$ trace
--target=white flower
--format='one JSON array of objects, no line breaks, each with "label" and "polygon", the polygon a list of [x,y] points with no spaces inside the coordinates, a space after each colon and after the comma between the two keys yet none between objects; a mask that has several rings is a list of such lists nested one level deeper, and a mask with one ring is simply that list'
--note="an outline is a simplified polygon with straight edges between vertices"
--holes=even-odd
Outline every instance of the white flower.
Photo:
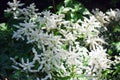
[{"label": "white flower", "polygon": [[25,4],[21,3],[19,2],[21,1],[14,0],[14,2],[8,2],[8,4],[10,8],[6,9],[5,12],[10,13],[12,13],[15,19],[18,19],[18,17],[20,14],[21,9],[19,7],[23,6]]},{"label": "white flower", "polygon": [[64,16],[60,15],[53,14],[48,11],[44,11],[39,14],[42,15],[44,20],[41,20],[45,22],[45,27],[42,27],[48,30],[49,32],[49,30],[58,28],[59,23],[64,19],[62,19],[63,17]]},{"label": "white flower", "polygon": [[72,41],[75,41],[76,37],[75,35],[70,32],[67,33],[62,35],[64,35],[66,39],[66,40],[70,41],[68,40]]},{"label": "white flower", "polygon": [[[32,49],[33,57],[33,58],[30,63],[29,59],[27,59],[26,63],[23,57],[19,63],[14,60],[12,60],[15,64],[14,68],[15,68],[19,70],[21,69],[32,73],[41,72],[46,73],[45,77],[41,78],[37,78],[37,80],[41,79],[42,80],[53,79],[53,75],[55,75],[59,77],[64,77],[69,76],[72,72],[72,70],[75,74],[79,75],[83,74],[84,75],[90,75],[86,72],[97,72],[97,69],[105,69],[109,66],[107,64],[108,60],[107,58],[106,49],[101,48],[101,43],[104,43],[104,40],[99,37],[99,30],[98,30],[101,26],[100,22],[92,15],[88,18],[84,17],[84,21],[80,20],[76,22],[78,23],[73,23],[64,19],[64,15],[56,14],[54,14],[49,11],[44,11],[40,13],[36,13],[37,9],[35,9],[35,5],[31,4],[29,7],[19,10],[21,14],[23,14],[24,23],[19,23],[19,24],[15,26],[18,30],[14,31],[13,38],[25,40],[27,44],[32,44],[34,45]],[[87,51],[86,44],[90,47],[90,51],[92,52]],[[40,65],[36,68],[35,64],[37,63]],[[102,55],[102,58],[98,57]],[[86,43],[82,43],[82,42],[86,42]],[[73,69],[74,65],[75,69]],[[82,38],[84,39],[79,39]],[[73,78],[76,79],[78,78]]]},{"label": "white flower", "polygon": [[106,43],[102,38],[96,37],[91,37],[93,38],[89,38],[86,40],[87,44],[88,46],[89,44],[90,49],[96,49],[96,47],[104,43],[105,44]]},{"label": "white flower", "polygon": [[116,9],[116,12],[115,21],[119,21],[120,19],[120,10],[118,9]]},{"label": "white flower", "polygon": [[117,21],[119,21],[120,19],[120,10],[119,9],[115,9],[115,10],[110,9],[110,10],[106,12],[106,13],[110,19]]},{"label": "white flower", "polygon": [[37,62],[41,63],[39,62],[40,60],[41,55],[37,53],[36,49],[34,48],[32,48],[32,52],[34,53],[34,58],[33,59],[34,63],[35,61],[39,61]]},{"label": "white flower", "polygon": [[[26,71],[30,71],[33,66],[34,68],[34,63],[33,62],[29,62],[29,59],[27,59],[26,63],[22,57],[21,62],[21,63],[16,62],[12,57],[11,59],[15,64],[17,66],[12,66],[15,68],[20,69],[19,66],[20,68],[21,66],[22,70]],[[18,65],[19,67],[17,67]]]},{"label": "white flower", "polygon": [[24,23],[20,23],[19,26],[16,26],[15,24],[16,29],[17,28],[19,29],[16,31],[14,31],[13,38],[15,38],[20,39],[20,38],[24,40],[24,38],[23,37],[27,35],[29,35],[29,33],[32,29],[36,27],[36,25],[35,24],[31,22],[27,22],[25,21]]},{"label": "white flower", "polygon": [[93,10],[93,12],[95,16],[103,25],[107,24],[108,25],[111,21],[112,20],[119,21],[120,19],[120,10],[118,9],[114,9],[116,10],[111,9],[105,13],[104,14],[101,10],[100,12],[99,9],[95,9],[97,10]]},{"label": "white flower", "polygon": [[109,18],[110,17],[106,16],[107,15],[102,12],[103,11],[99,11],[99,9],[94,10],[92,11],[97,19],[103,24],[108,24],[109,22]]},{"label": "white flower", "polygon": [[91,71],[95,72],[99,72],[99,70],[105,69],[110,67],[109,63],[108,65],[109,61],[107,58],[107,56],[106,49],[102,49],[104,48],[102,46],[98,46],[97,49],[91,51],[89,54],[90,57],[89,64],[91,68]]},{"label": "white flower", "polygon": [[116,11],[115,11],[111,9],[109,9],[111,10],[105,13],[109,16],[110,19],[114,19],[116,15]]},{"label": "white flower", "polygon": [[84,21],[80,21],[83,31],[82,31],[84,35],[88,38],[95,36],[98,36],[99,32],[97,29],[101,27],[100,24],[94,16],[90,16],[90,19],[85,17],[84,16]]},{"label": "white flower", "polygon": [[24,39],[25,38],[21,35],[24,33],[22,30],[18,30],[15,32],[14,30],[13,34],[14,33],[12,37],[12,38],[16,38],[16,40],[22,39],[23,41]]},{"label": "white flower", "polygon": [[25,4],[21,3],[19,2],[21,1],[14,0],[13,4],[12,2],[8,2],[8,6],[9,5],[11,9],[15,10],[19,7],[23,6]]}]

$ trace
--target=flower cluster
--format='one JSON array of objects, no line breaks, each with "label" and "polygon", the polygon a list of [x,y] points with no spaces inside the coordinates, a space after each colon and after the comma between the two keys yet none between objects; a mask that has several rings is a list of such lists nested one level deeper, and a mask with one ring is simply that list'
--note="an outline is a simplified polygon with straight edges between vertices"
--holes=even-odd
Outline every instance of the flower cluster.
[{"label": "flower cluster", "polygon": [[[120,48],[119,50],[120,46],[119,47],[120,39],[119,35],[120,31],[120,10],[118,9],[111,10],[113,9],[111,9],[104,13],[103,12],[98,10],[99,9],[93,10],[93,12],[95,16],[99,21],[102,25],[103,26],[105,26],[103,27],[107,29],[105,31],[101,30],[101,35],[105,36],[103,37],[105,41],[107,41],[108,44],[107,47],[108,48],[107,53],[109,54],[112,61],[110,62],[111,64],[111,68],[109,70],[111,74],[118,74],[119,76],[119,71],[118,71],[120,68],[118,67],[120,63]],[[112,76],[108,74],[108,76],[110,76],[109,80],[110,79],[117,79],[120,77],[115,77],[115,78]],[[114,69],[112,72],[113,67]]]},{"label": "flower cluster", "polygon": [[120,10],[118,9],[113,10],[111,9],[105,13],[104,14],[101,10],[100,12],[99,9],[95,9],[97,10],[93,10],[93,12],[96,18],[103,24],[108,24],[112,21],[114,20],[115,21],[119,21],[120,19]]},{"label": "flower cluster", "polygon": [[[34,57],[33,58],[31,62],[28,57],[27,61],[23,58],[22,57],[21,62],[17,62],[14,58],[10,58],[14,63],[13,67],[18,70],[22,70],[26,72],[35,73],[45,74],[45,76],[36,76],[36,80],[45,80],[52,79],[50,80],[56,79],[52,76],[56,76],[57,78],[62,77],[70,76],[70,79],[78,80],[79,75],[83,74],[85,76],[98,76],[100,75],[96,73],[101,73],[102,70],[107,68],[109,67],[108,63],[109,61],[107,58],[106,50],[102,46],[103,43],[105,43],[103,39],[99,35],[99,29],[101,26],[100,22],[92,15],[88,18],[84,16],[84,20],[79,20],[75,23],[74,23],[70,21],[66,21],[63,14],[54,14],[48,11],[44,11],[40,13],[37,13],[34,5],[33,4],[26,8],[19,8],[20,5],[18,1],[14,4],[17,5],[13,7],[14,3],[9,3],[9,4],[11,8],[6,11],[11,13],[11,9],[12,11],[14,7],[21,13],[18,15],[13,12],[15,18],[17,15],[17,19],[24,19],[24,22],[19,23],[19,25],[14,26],[18,29],[14,31],[13,36],[17,40],[21,39],[26,41],[26,44],[34,44],[33,48],[31,50],[34,55],[30,55]],[[76,75],[71,75],[74,73]],[[35,65],[38,64],[37,66]]]}]

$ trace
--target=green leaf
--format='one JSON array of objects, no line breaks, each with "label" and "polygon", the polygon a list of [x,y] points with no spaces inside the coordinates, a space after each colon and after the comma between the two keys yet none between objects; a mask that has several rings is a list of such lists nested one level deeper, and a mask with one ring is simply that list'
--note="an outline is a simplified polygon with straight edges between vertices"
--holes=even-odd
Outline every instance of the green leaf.
[{"label": "green leaf", "polygon": [[112,32],[120,32],[120,28],[119,27],[115,27],[114,31]]},{"label": "green leaf", "polygon": [[0,26],[0,30],[4,31],[7,30],[7,27],[5,23],[1,23]]}]

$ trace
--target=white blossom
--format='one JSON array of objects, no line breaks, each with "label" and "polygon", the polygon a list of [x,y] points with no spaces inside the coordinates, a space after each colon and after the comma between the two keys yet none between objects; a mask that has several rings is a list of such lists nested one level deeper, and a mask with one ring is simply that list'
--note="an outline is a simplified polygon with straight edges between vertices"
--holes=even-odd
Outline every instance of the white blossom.
[{"label": "white blossom", "polygon": [[106,25],[107,24],[108,25],[111,21],[112,20],[119,21],[120,19],[120,10],[118,9],[114,9],[116,10],[111,9],[108,11],[104,13],[101,11],[98,10],[100,9],[95,9],[97,10],[93,10],[93,14],[94,13],[96,18],[102,23],[100,24]]},{"label": "white blossom", "polygon": [[[19,10],[23,16],[24,21],[15,26],[17,30],[14,31],[13,36],[17,40],[21,39],[26,41],[26,44],[34,44],[33,48],[31,50],[33,58],[30,62],[28,57],[27,62],[26,60],[22,58],[20,62],[16,62],[12,57],[12,60],[15,64],[14,68],[32,73],[42,72],[46,73],[45,77],[42,78],[36,77],[37,80],[42,80],[53,79],[53,75],[55,75],[59,77],[64,77],[68,76],[72,73],[72,69],[75,74],[79,75],[83,74],[84,75],[91,75],[87,72],[93,73],[91,72],[96,72],[97,74],[97,70],[105,69],[109,67],[107,63],[110,61],[107,58],[106,49],[103,49],[102,44],[103,43],[105,43],[103,39],[99,35],[99,28],[101,28],[101,25],[99,21],[92,15],[88,18],[84,17],[84,19],[83,20],[79,20],[75,23],[73,23],[64,19],[64,15],[60,14],[54,14],[49,11],[44,11],[40,13],[36,13],[37,9],[35,9],[35,5],[32,3],[29,7],[25,8]],[[34,68],[37,61],[39,65],[36,70],[36,68]],[[86,47],[86,46],[90,47],[90,52]],[[77,77],[73,78],[77,80]],[[83,40],[80,39],[81,38],[83,38]],[[105,23],[105,20],[101,20],[104,21]],[[85,44],[83,41],[84,39]],[[73,68],[74,65],[74,70]]]},{"label": "white blossom", "polygon": [[98,46],[97,49],[93,50],[89,53],[90,58],[89,63],[90,67],[92,72],[98,72],[99,74],[99,70],[100,70],[104,69],[109,68],[109,61],[111,61],[107,59],[107,54],[105,48],[104,50],[102,46]]},{"label": "white blossom", "polygon": [[106,17],[106,13],[105,15],[102,11],[99,11],[99,9],[94,10],[92,11],[97,19],[103,24],[108,24],[109,23],[109,19],[107,15]]},{"label": "white blossom", "polygon": [[18,11],[22,10],[18,7],[21,7],[25,4],[21,3],[19,2],[21,1],[16,1],[14,0],[14,2],[8,2],[8,4],[10,8],[6,9],[5,12],[9,13],[13,13],[14,18],[17,19],[20,14],[20,12]]}]

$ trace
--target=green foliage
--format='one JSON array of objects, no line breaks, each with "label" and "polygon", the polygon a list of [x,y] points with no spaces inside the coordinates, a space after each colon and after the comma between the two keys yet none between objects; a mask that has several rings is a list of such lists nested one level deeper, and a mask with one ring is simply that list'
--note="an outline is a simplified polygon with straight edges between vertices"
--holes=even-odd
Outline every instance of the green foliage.
[{"label": "green foliage", "polygon": [[[6,77],[11,79],[9,80],[18,80],[18,76],[21,77],[21,76],[19,75],[24,74],[19,71],[14,71],[12,67],[11,68],[12,62],[10,59],[10,57],[14,57],[18,60],[20,60],[20,56],[21,58],[24,57],[24,58],[30,55],[26,53],[30,53],[31,50],[30,49],[31,45],[26,45],[25,42],[21,41],[17,41],[13,39],[12,40],[12,36],[13,32],[11,28],[9,28],[7,23],[1,23],[0,26],[0,75],[5,78]],[[25,78],[21,79],[23,80]],[[24,76],[26,75],[21,75]]]},{"label": "green foliage", "polygon": [[[110,56],[112,61],[113,61],[117,60],[116,57],[120,57],[120,23],[119,25],[120,20],[118,21],[116,21],[112,20],[109,24],[108,26],[107,24],[107,31],[104,32],[103,35],[106,39],[106,41],[108,44],[109,45],[105,46],[107,48],[107,52]],[[105,72],[103,72],[105,77],[109,80],[119,80],[120,78],[120,62],[112,64],[110,69],[105,70]]]},{"label": "green foliage", "polygon": [[69,21],[75,22],[79,19],[83,19],[83,15],[86,16],[90,15],[89,11],[79,2],[75,0],[65,0],[64,3],[62,1],[57,7],[58,12],[56,13],[60,13],[65,14],[65,19],[67,20],[71,20]]}]

